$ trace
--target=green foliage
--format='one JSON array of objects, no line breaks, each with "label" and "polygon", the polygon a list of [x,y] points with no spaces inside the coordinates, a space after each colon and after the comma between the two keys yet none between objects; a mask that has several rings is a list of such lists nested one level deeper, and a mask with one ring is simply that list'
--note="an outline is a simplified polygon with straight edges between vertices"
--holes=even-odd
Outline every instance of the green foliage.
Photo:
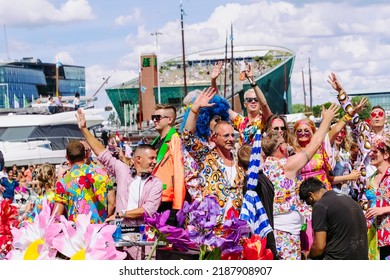
[{"label": "green foliage", "polygon": [[[372,105],[368,100],[368,102],[365,108],[359,113],[360,119],[364,120],[368,118],[370,118],[370,114],[372,109]],[[354,107],[358,104],[359,104],[361,100],[364,97],[360,96],[356,96],[352,98],[351,101]]]},{"label": "green foliage", "polygon": [[302,113],[309,112],[310,110],[310,109],[307,105],[305,108],[304,104],[293,104],[292,107],[292,113]]}]

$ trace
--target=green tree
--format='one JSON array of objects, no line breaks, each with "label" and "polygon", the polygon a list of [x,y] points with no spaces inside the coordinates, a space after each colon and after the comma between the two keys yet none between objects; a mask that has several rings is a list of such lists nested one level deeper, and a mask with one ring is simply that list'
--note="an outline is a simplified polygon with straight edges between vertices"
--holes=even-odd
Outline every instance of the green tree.
[{"label": "green tree", "polygon": [[292,107],[292,113],[302,113],[306,111],[304,105],[302,104],[293,104]]},{"label": "green tree", "polygon": [[[364,120],[370,118],[370,114],[372,109],[372,105],[369,100],[367,104],[365,107],[362,112],[361,111],[359,115],[361,120]],[[351,102],[354,107],[358,104],[359,104],[361,100],[364,97],[360,96],[356,96],[351,99]]]}]

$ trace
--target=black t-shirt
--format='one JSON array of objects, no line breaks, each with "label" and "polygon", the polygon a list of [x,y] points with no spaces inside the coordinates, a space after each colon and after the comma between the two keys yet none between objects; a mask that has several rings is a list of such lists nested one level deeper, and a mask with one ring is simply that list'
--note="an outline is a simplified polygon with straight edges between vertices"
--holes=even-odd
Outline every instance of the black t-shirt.
[{"label": "black t-shirt", "polygon": [[312,225],[314,232],[324,231],[327,233],[326,244],[324,259],[333,260],[368,260],[368,254],[367,227],[365,217],[361,208],[358,203],[351,198],[342,194],[338,194],[333,191],[327,191],[318,202],[314,203],[312,215]]}]

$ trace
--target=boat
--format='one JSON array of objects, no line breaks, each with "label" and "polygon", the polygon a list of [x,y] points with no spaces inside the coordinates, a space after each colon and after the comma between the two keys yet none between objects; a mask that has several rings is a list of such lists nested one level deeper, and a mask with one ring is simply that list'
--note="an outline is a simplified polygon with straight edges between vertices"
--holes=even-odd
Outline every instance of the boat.
[{"label": "boat", "polygon": [[[251,87],[247,80],[240,80],[240,64],[245,63],[250,65],[254,75],[254,79],[262,90],[273,113],[284,114],[291,112],[292,102],[290,80],[295,59],[294,52],[284,47],[255,45],[257,46],[235,46],[234,51],[234,71],[232,76],[230,59],[226,59],[226,48],[207,50],[186,55],[186,78],[184,82],[182,55],[159,64],[157,76],[156,58],[156,54],[141,54],[141,72],[139,77],[115,86],[106,89],[106,93],[114,107],[122,124],[127,127],[137,127],[138,116],[134,111],[138,110],[140,95],[142,96],[143,130],[148,128],[148,120],[153,111],[153,105],[159,102],[175,105],[180,117],[183,99],[189,91],[198,89],[202,90],[211,84],[210,74],[216,61],[225,61],[227,70],[222,72],[218,79],[219,91],[233,106],[232,97],[234,98],[234,111],[245,114],[245,109],[243,105],[244,100],[243,96],[245,91]],[[150,67],[154,67],[154,72],[148,71]],[[149,80],[153,80],[152,84],[146,85]],[[144,98],[149,95],[150,100]],[[231,78],[233,75],[233,84]]]},{"label": "boat", "polygon": [[[3,154],[6,168],[15,164],[19,166],[27,166],[33,164],[41,164],[46,163],[59,164],[65,161],[66,147],[70,140],[80,139],[84,138],[78,127],[75,110],[62,112],[54,114],[48,114],[43,107],[31,107],[27,110],[15,110],[6,114],[0,111],[0,150]],[[93,129],[101,126],[105,119],[101,114],[105,110],[92,108],[84,110],[88,128]]]}]

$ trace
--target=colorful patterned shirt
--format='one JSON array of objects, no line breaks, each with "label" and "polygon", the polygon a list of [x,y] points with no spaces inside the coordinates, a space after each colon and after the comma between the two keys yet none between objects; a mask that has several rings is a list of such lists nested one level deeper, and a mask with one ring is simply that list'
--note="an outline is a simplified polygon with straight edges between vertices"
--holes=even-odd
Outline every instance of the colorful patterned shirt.
[{"label": "colorful patterned shirt", "polygon": [[316,152],[312,158],[310,160],[301,170],[301,174],[304,180],[311,177],[315,177],[319,179],[319,180],[323,182],[327,190],[332,190],[332,187],[328,179],[328,176],[327,171],[328,171],[332,170],[329,164],[329,158],[326,152],[324,146],[323,148],[323,144]]},{"label": "colorful patterned shirt", "polygon": [[249,123],[249,118],[238,114],[234,120],[233,124],[234,128],[234,129],[238,131],[240,136],[239,139],[239,145],[248,144],[253,144],[254,136],[256,133],[258,129],[263,129],[262,119],[256,119],[251,123]]},{"label": "colorful patterned shirt", "polygon": [[242,190],[243,186],[245,173],[242,168],[238,166],[237,159],[234,157],[235,166],[237,173],[233,185],[228,179],[223,162],[217,152],[216,148],[211,148],[207,145],[203,144],[201,140],[196,137],[194,133],[184,130],[182,137],[183,137],[183,143],[190,154],[194,158],[198,165],[200,185],[201,185],[202,196],[204,197],[208,195],[214,196],[221,207],[223,217],[230,218],[234,215],[234,216],[238,217],[241,207],[243,198],[243,194]]},{"label": "colorful patterned shirt", "polygon": [[297,211],[307,218],[311,220],[311,210],[307,204],[302,202],[299,198],[299,185],[302,179],[299,173],[296,178],[293,180],[287,178],[284,171],[284,167],[287,161],[287,158],[280,159],[273,157],[267,157],[263,165],[262,165],[264,173],[273,184],[275,189],[274,200],[274,215],[284,214],[289,213],[293,211]]},{"label": "colorful patterned shirt", "polygon": [[[366,193],[370,203],[370,207],[390,207],[390,168],[388,168],[385,174],[381,180],[376,191],[372,184],[368,185]],[[379,247],[388,246],[390,245],[390,214],[385,214],[376,217],[373,221],[377,227],[377,231],[378,243]],[[376,171],[371,178],[374,178],[378,171]],[[375,194],[375,197],[374,197],[369,193]]]},{"label": "colorful patterned shirt", "polygon": [[68,220],[76,221],[78,214],[86,214],[92,211],[91,223],[103,223],[107,217],[108,205],[107,192],[113,189],[113,182],[111,181],[107,171],[98,165],[92,164],[89,165],[85,164],[80,165],[76,164],[66,173],[64,177],[59,180],[56,184],[55,191],[56,192],[55,201],[64,204],[67,214]]},{"label": "colorful patterned shirt", "polygon": [[34,202],[34,206],[33,210],[29,213],[27,215],[27,219],[29,222],[33,222],[36,216],[41,212],[42,208],[42,203],[45,198],[52,212],[53,211],[55,202],[55,192],[51,190],[48,190],[50,191],[46,191],[43,195],[38,196]]}]

